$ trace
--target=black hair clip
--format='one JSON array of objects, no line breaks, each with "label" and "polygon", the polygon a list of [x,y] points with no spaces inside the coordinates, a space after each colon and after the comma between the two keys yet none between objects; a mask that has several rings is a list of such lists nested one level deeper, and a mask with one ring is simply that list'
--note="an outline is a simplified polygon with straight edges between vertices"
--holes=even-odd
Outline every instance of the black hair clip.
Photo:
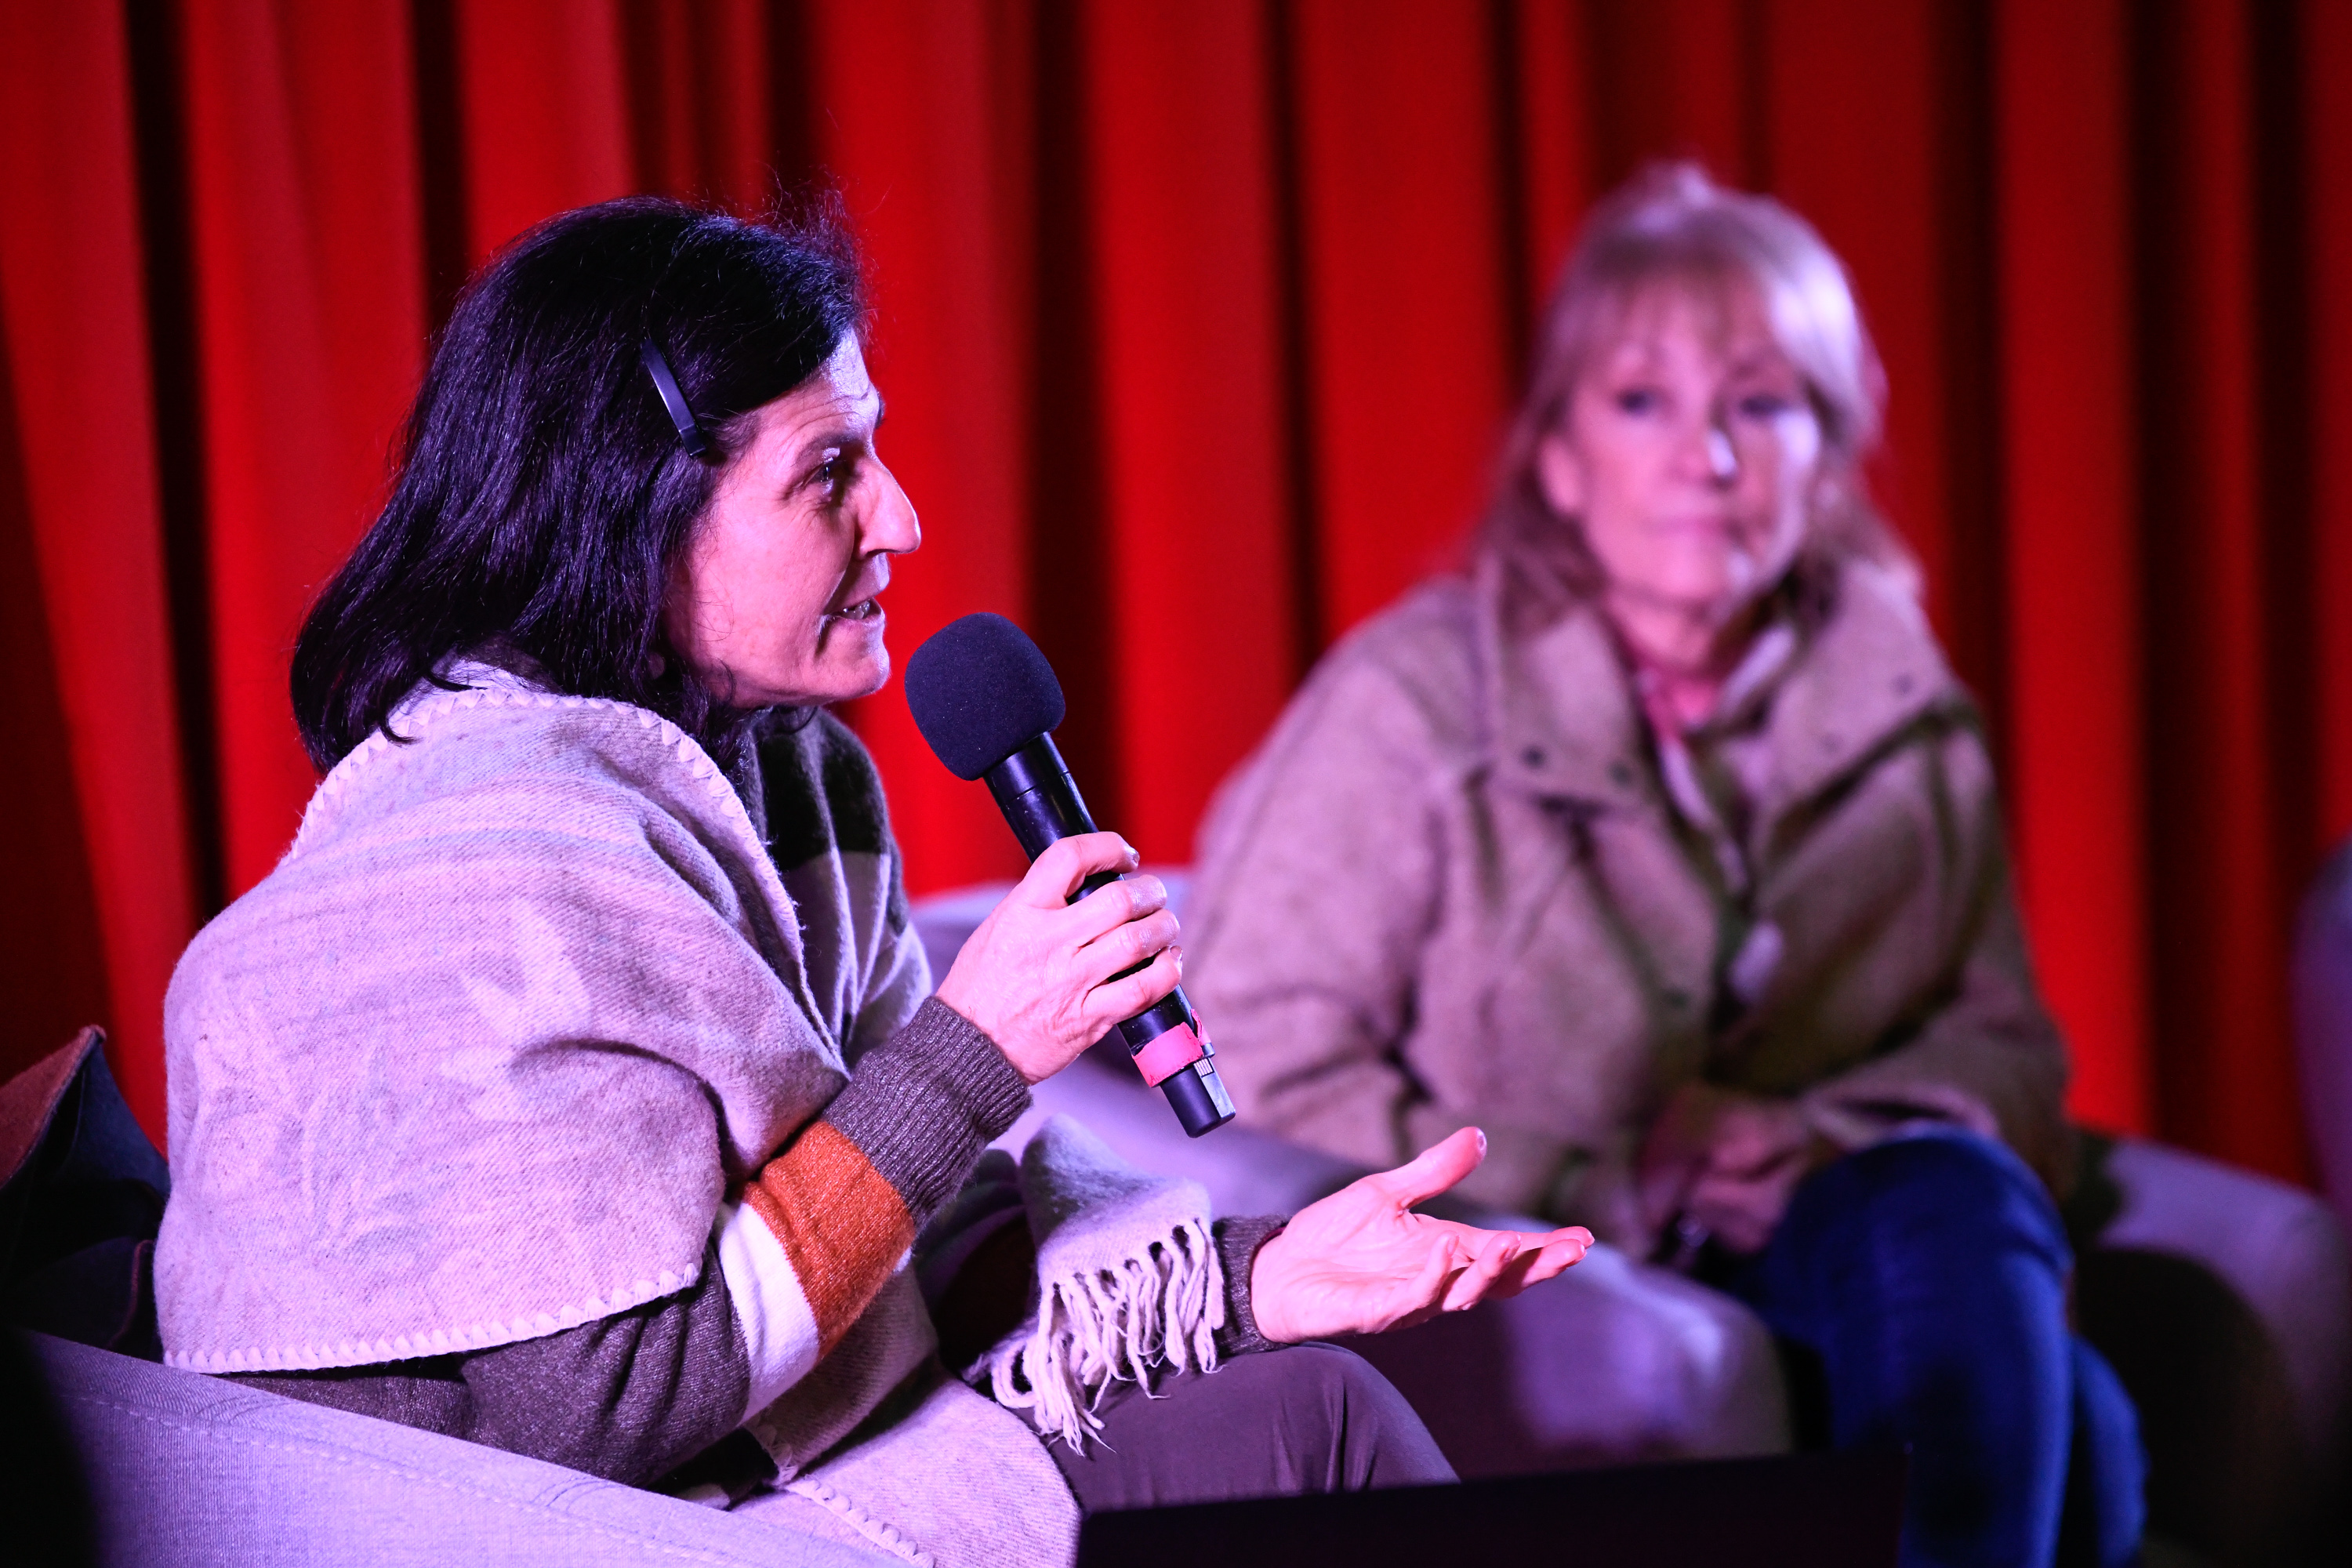
[{"label": "black hair clip", "polygon": [[641,358],[673,423],[685,451],[698,458],[708,456],[710,442],[698,422],[665,358],[649,333],[641,343]]}]

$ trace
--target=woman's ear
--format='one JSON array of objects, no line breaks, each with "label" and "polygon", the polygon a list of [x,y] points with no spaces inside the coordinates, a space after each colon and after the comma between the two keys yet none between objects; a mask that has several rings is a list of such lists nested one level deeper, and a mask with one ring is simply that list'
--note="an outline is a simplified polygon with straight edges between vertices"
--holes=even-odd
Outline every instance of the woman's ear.
[{"label": "woman's ear", "polygon": [[1557,427],[1540,438],[1535,453],[1536,474],[1544,497],[1556,513],[1565,518],[1580,515],[1584,508],[1587,489],[1582,461],[1564,431]]}]

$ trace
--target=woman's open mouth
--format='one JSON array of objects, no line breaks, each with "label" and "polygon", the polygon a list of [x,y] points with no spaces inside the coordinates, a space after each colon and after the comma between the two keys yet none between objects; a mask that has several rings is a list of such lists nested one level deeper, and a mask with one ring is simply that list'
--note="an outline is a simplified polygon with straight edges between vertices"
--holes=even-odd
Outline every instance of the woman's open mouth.
[{"label": "woman's open mouth", "polygon": [[835,617],[854,622],[867,622],[878,618],[882,614],[877,596],[870,596],[829,613]]}]

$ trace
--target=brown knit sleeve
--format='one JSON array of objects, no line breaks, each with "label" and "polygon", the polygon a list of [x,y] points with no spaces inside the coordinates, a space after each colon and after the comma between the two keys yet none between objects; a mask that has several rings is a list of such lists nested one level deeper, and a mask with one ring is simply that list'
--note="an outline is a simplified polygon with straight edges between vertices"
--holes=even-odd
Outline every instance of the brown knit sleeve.
[{"label": "brown knit sleeve", "polygon": [[488,1349],[351,1368],[228,1374],[229,1380],[279,1394],[537,1458],[621,1483],[646,1487],[718,1442],[740,1425],[750,1388],[748,1357],[714,1245],[706,1252],[699,1281],[683,1291],[556,1333]]}]

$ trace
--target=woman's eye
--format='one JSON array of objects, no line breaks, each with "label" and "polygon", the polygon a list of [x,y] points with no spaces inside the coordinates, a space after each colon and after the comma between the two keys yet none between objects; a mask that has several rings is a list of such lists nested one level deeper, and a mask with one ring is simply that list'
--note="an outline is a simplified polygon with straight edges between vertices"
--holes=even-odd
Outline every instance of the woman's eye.
[{"label": "woman's eye", "polygon": [[1656,411],[1662,405],[1663,398],[1655,390],[1643,387],[1620,389],[1614,395],[1613,401],[1621,413],[1635,416],[1646,415]]},{"label": "woman's eye", "polygon": [[1738,412],[1745,417],[1759,421],[1776,419],[1790,409],[1792,400],[1778,393],[1762,392],[1748,394],[1739,398],[1736,405]]}]

